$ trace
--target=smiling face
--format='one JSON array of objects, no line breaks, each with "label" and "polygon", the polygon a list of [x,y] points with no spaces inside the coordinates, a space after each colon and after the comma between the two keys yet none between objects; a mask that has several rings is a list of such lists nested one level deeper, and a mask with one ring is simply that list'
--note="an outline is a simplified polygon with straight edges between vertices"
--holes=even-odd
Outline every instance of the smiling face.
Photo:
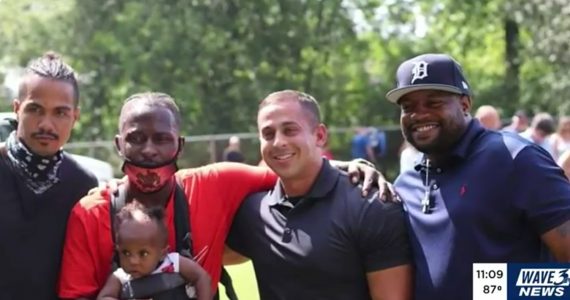
[{"label": "smiling face", "polygon": [[73,126],[79,115],[79,110],[76,105],[75,93],[73,85],[64,81],[45,78],[34,74],[30,74],[25,78],[26,94],[20,99],[16,99],[13,103],[18,122],[17,136],[32,152],[41,156],[50,156],[55,154],[69,139]]},{"label": "smiling face", "polygon": [[306,111],[298,101],[285,99],[271,102],[263,106],[258,113],[258,126],[260,137],[260,148],[262,156],[266,164],[283,180],[289,180],[300,179],[308,175],[308,170],[319,172],[321,162],[321,148],[325,145],[327,137],[326,128],[323,124],[316,123],[308,111]]},{"label": "smiling face", "polygon": [[427,154],[445,154],[453,144],[457,142],[467,127],[467,114],[470,110],[471,104],[469,97],[450,93],[433,90],[421,90],[404,95],[398,102],[401,108],[401,117],[400,121],[403,134],[407,141],[413,146],[420,151]]}]

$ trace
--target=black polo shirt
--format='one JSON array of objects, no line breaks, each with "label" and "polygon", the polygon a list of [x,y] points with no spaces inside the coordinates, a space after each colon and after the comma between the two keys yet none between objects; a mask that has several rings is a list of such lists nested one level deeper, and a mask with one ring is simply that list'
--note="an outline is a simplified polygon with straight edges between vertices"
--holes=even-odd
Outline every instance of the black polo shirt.
[{"label": "black polo shirt", "polygon": [[410,263],[410,249],[402,206],[394,203],[382,203],[373,196],[362,198],[360,187],[351,184],[347,175],[332,167],[325,159],[317,179],[308,193],[293,205],[284,195],[279,181],[272,191],[250,195],[241,206],[234,220],[228,241],[229,246],[233,249],[252,260],[255,270],[261,299],[370,299],[365,273]]}]

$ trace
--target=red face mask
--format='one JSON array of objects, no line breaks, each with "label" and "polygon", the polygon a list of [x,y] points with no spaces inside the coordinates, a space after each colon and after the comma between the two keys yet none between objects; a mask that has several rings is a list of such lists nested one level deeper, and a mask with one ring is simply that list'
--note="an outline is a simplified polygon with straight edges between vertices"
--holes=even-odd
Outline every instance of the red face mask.
[{"label": "red face mask", "polygon": [[159,190],[171,179],[178,169],[175,161],[174,160],[162,165],[152,167],[137,165],[125,160],[122,168],[123,172],[127,175],[129,182],[135,185],[142,193],[152,193]]}]

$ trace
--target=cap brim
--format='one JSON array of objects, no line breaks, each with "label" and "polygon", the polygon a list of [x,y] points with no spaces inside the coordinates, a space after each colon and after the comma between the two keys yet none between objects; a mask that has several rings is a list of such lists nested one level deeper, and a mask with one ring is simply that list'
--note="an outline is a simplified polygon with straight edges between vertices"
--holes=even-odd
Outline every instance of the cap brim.
[{"label": "cap brim", "polygon": [[415,91],[424,90],[436,90],[449,92],[457,94],[464,94],[464,91],[456,87],[450,85],[434,84],[417,84],[415,85],[393,89],[386,94],[386,97],[390,102],[397,103],[400,98],[407,94]]}]

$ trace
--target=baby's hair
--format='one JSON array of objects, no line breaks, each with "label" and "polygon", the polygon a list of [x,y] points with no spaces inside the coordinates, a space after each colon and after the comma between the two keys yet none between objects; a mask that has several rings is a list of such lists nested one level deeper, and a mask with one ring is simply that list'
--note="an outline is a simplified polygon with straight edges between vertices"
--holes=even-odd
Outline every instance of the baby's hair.
[{"label": "baby's hair", "polygon": [[138,202],[136,201],[132,201],[124,206],[115,216],[114,230],[116,234],[117,242],[119,239],[118,235],[121,225],[128,221],[146,222],[151,221],[156,223],[162,236],[165,245],[168,241],[168,230],[164,222],[164,210],[160,207],[146,207]]}]

